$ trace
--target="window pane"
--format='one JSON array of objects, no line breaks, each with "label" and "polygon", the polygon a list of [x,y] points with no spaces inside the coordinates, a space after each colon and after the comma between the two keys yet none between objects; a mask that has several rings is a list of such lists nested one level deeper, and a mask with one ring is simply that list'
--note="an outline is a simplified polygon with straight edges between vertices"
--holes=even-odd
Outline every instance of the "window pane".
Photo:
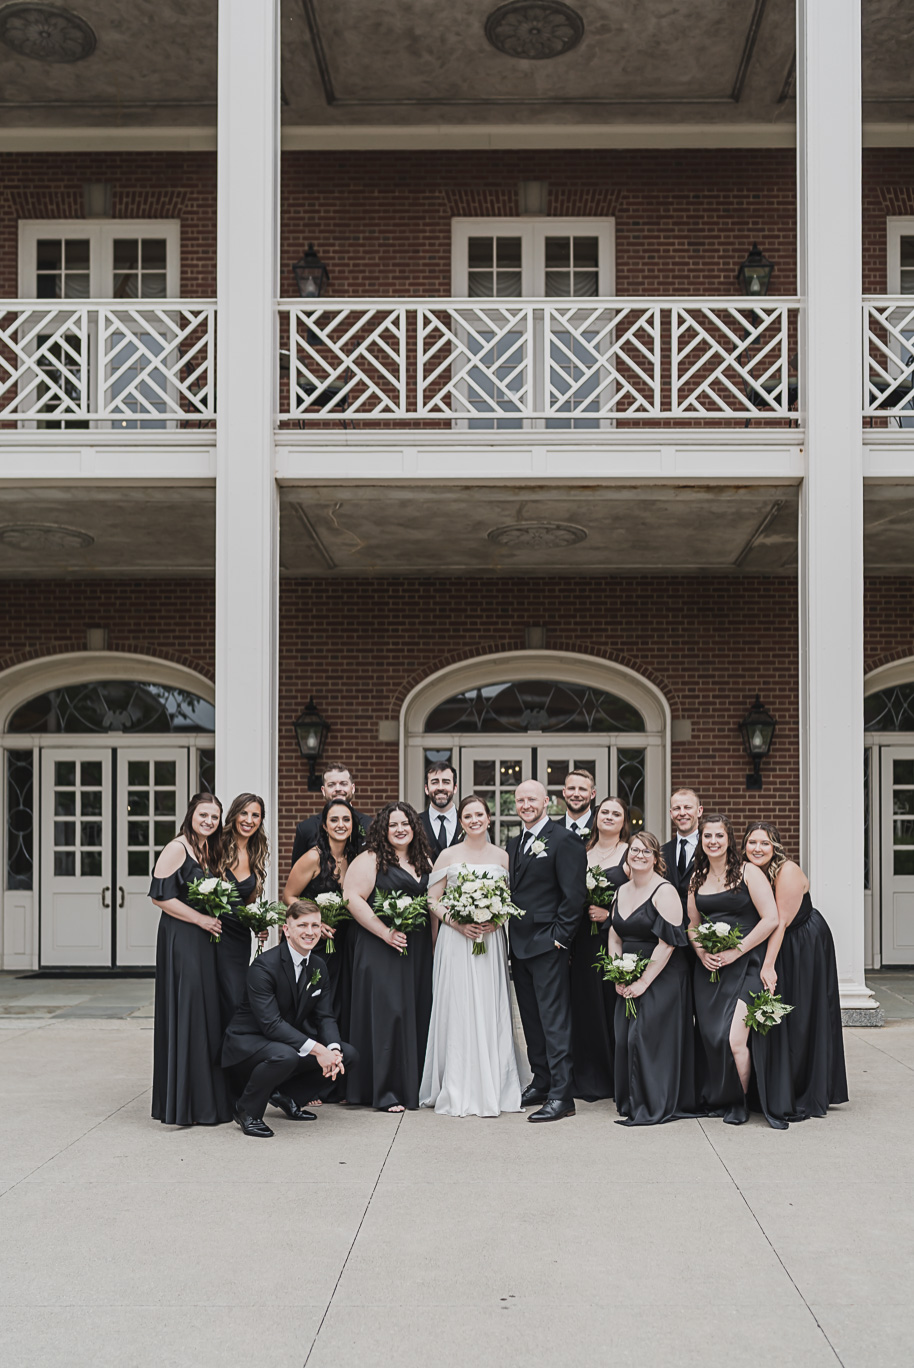
[{"label": "window pane", "polygon": [[54,845],[60,847],[74,847],[76,843],[76,825],[75,821],[54,821]]},{"label": "window pane", "polygon": [[83,761],[81,764],[81,784],[85,786],[100,787],[102,783],[102,776],[103,766],[101,761]]},{"label": "window pane", "polygon": [[146,850],[130,850],[127,859],[128,872],[129,876],[145,877],[150,873],[151,865],[150,857]]},{"label": "window pane", "polygon": [[476,760],[473,765],[473,782],[474,788],[485,787],[495,787],[495,760],[480,761]]},{"label": "window pane", "polygon": [[617,696],[584,686],[549,680],[527,680],[510,683],[488,685],[466,690],[438,705],[430,714],[426,724],[428,732],[474,731],[482,733],[491,732],[567,731],[600,733],[613,732],[642,732],[646,730],[644,719],[635,707]]},{"label": "window pane", "polygon": [[129,815],[133,817],[149,817],[149,795],[148,790],[130,790],[128,793],[128,803],[127,810]]},{"label": "window pane", "polygon": [[115,271],[137,271],[139,264],[139,241],[135,238],[120,238],[114,240],[113,249],[113,263]]},{"label": "window pane", "polygon": [[893,858],[893,873],[896,875],[907,876],[914,875],[914,849],[908,850],[895,850]]},{"label": "window pane", "polygon": [[71,299],[89,299],[89,273],[67,273],[64,278],[64,297]]},{"label": "window pane", "polygon": [[80,811],[82,816],[101,816],[103,795],[101,789],[97,790],[83,790],[81,794]]},{"label": "window pane", "polygon": [[561,297],[568,298],[571,294],[571,275],[570,271],[548,270],[545,276],[545,293],[548,298]]},{"label": "window pane", "polygon": [[82,850],[80,860],[80,872],[82,877],[101,877],[102,871],[102,854],[100,850]]},{"label": "window pane", "polygon": [[515,268],[519,270],[522,264],[521,255],[521,239],[517,237],[498,237],[496,248],[496,264],[499,269],[506,268]]},{"label": "window pane", "polygon": [[198,751],[198,792],[213,793],[215,785],[215,752],[211,748]]},{"label": "window pane", "polygon": [[90,263],[90,245],[88,239],[67,239],[65,249],[65,265],[68,272],[74,270],[88,272]]},{"label": "window pane", "polygon": [[598,239],[594,237],[580,237],[576,236],[573,240],[573,261],[575,268],[587,268],[596,269],[598,265]]},{"label": "window pane", "polygon": [[136,846],[141,845],[148,846],[149,842],[149,825],[148,821],[142,821],[130,820],[127,824],[127,842],[129,846]]},{"label": "window pane", "polygon": [[900,240],[900,263],[902,267],[914,267],[914,236],[907,235],[903,235]]},{"label": "window pane", "polygon": [[68,762],[57,761],[55,764],[55,786],[75,786],[76,780],[76,766],[74,761],[66,761]]},{"label": "window pane", "polygon": [[[101,681],[67,686],[38,696],[17,708],[10,720],[8,730],[14,732],[91,733],[126,732],[212,732],[215,719],[213,705],[200,697],[182,689],[135,681]],[[128,783],[143,784],[148,781],[148,762],[129,762],[146,765],[145,777],[140,777],[140,771],[128,769]]]},{"label": "window pane", "polygon": [[897,815],[914,815],[914,789],[905,789],[895,788],[893,792],[893,812]]},{"label": "window pane", "polygon": [[55,299],[61,297],[61,276],[57,274],[38,274],[37,281],[36,297],[40,299]]},{"label": "window pane", "polygon": [[143,273],[141,295],[144,298],[166,298],[166,276],[161,273]]},{"label": "window pane", "polygon": [[76,796],[75,791],[60,790],[55,793],[54,808],[54,812],[55,816],[75,816],[76,812]]},{"label": "window pane", "polygon": [[31,890],[33,886],[33,756],[31,750],[9,750],[7,754],[7,857],[6,888],[12,890]]},{"label": "window pane", "polygon": [[142,266],[144,270],[155,269],[164,270],[166,265],[166,238],[144,238],[142,242]]},{"label": "window pane", "polygon": [[176,764],[175,760],[159,761],[155,761],[155,782],[156,786],[174,786],[176,782]]},{"label": "window pane", "polygon": [[102,843],[102,824],[99,822],[91,822],[83,821],[81,824],[81,845],[91,847],[101,847]]},{"label": "window pane", "polygon": [[176,828],[174,823],[167,821],[157,821],[154,823],[155,843],[157,848],[161,849],[171,840],[176,836]]},{"label": "window pane", "polygon": [[491,237],[471,237],[468,242],[468,264],[470,269],[491,268],[493,264],[493,241]]},{"label": "window pane", "polygon": [[500,271],[496,272],[496,297],[507,298],[520,298],[522,290],[522,279],[520,271]]},{"label": "window pane", "polygon": [[491,271],[474,271],[469,272],[468,283],[468,296],[473,297],[480,297],[489,298],[493,297],[494,275]]},{"label": "window pane", "polygon": [[55,851],[54,856],[54,875],[60,877],[75,877],[75,851]]},{"label": "window pane", "polygon": [[914,784],[914,760],[901,760],[895,759],[893,762],[893,784]]},{"label": "window pane", "polygon": [[62,241],[58,239],[44,239],[37,242],[36,262],[38,271],[46,270],[60,271],[62,267]]},{"label": "window pane", "polygon": [[545,243],[545,264],[547,268],[566,267],[571,266],[571,240],[567,237],[547,237]]},{"label": "window pane", "polygon": [[132,786],[148,786],[149,782],[150,766],[148,761],[128,760],[128,784]]},{"label": "window pane", "polygon": [[155,794],[155,812],[156,816],[162,816],[175,815],[176,811],[176,792],[172,789],[170,790],[157,790]]}]

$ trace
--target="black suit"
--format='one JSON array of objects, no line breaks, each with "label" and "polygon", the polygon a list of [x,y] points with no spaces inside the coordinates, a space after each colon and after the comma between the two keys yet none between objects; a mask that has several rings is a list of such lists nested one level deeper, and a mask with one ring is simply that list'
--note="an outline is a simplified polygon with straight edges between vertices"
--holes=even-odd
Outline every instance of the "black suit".
[{"label": "black suit", "polygon": [[325,1045],[340,1044],[347,1069],[358,1060],[353,1048],[341,1040],[338,1026],[332,1014],[329,976],[325,962],[312,952],[296,983],[295,967],[286,938],[278,946],[255,958],[248,970],[245,994],[227,1029],[223,1043],[222,1066],[233,1070],[237,1082],[244,1084],[237,1105],[251,1116],[261,1118],[271,1094],[279,1088],[300,1102],[326,1096],[338,1085],[332,1080],[325,1079],[312,1053],[301,1057],[299,1050],[308,1038]]},{"label": "black suit", "polygon": [[683,879],[681,883],[678,875],[677,860],[679,839],[678,834],[661,847],[661,853],[667,867],[667,878],[679,894],[683,909],[684,919],[684,925],[688,923],[688,899],[689,885],[694,869],[694,854],[688,861]]},{"label": "black suit", "polygon": [[441,847],[439,843],[439,827],[435,819],[438,814],[436,809],[427,808],[420,813],[423,828],[428,839],[433,856],[440,852],[441,848],[448,848],[462,842],[464,838],[464,833],[459,820],[456,822],[453,836],[446,847]]},{"label": "black suit", "polygon": [[546,849],[540,856],[519,853],[524,836],[511,838],[507,846],[512,901],[526,913],[523,917],[510,919],[509,932],[513,977],[535,1088],[550,1097],[571,1105],[573,1093],[571,1045],[572,1035],[569,972],[569,952],[587,900],[586,877],[587,859],[583,842],[561,824],[549,821],[535,839],[544,841]]},{"label": "black suit", "polygon": [[[292,866],[308,851],[316,846],[319,831],[321,818],[320,814],[315,814],[299,823],[296,830],[291,860]],[[355,816],[356,821],[364,834],[357,833],[359,850],[364,849],[365,839],[372,820],[367,814],[356,811]]]}]

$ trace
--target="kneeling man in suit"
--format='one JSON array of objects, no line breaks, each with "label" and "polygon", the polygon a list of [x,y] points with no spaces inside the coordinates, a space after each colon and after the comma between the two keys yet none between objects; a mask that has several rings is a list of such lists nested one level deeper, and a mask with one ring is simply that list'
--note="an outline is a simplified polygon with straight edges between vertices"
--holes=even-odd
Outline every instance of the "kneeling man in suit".
[{"label": "kneeling man in suit", "polygon": [[274,1134],[262,1119],[268,1101],[295,1121],[316,1119],[314,1113],[302,1109],[301,1103],[310,1099],[335,1100],[339,1077],[358,1060],[356,1050],[342,1041],[330,1004],[330,980],[325,962],[312,952],[320,937],[321,912],[315,903],[302,899],[289,905],[281,944],[257,957],[248,969],[245,995],[228,1026],[223,1043],[222,1064],[243,1087],[234,1109],[235,1120],[246,1135],[266,1138]]}]

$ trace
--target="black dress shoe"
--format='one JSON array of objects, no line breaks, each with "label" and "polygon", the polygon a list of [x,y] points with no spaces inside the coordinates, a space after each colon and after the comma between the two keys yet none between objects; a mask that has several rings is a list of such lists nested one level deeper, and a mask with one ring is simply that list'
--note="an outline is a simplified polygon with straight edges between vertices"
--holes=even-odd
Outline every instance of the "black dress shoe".
[{"label": "black dress shoe", "polygon": [[542,1106],[548,1099],[548,1095],[544,1092],[540,1090],[531,1082],[523,1091],[521,1097],[521,1103],[522,1107],[531,1106]]},{"label": "black dress shoe", "polygon": [[741,1104],[733,1105],[725,1110],[722,1118],[725,1124],[738,1125],[745,1124],[749,1119],[749,1113],[748,1106],[745,1100]]},{"label": "black dress shoe", "polygon": [[532,1113],[527,1119],[531,1122],[543,1122],[554,1121],[575,1115],[575,1108],[573,1103],[567,1103],[559,1099],[548,1099],[539,1110]]},{"label": "black dress shoe", "polygon": [[288,1118],[295,1121],[316,1120],[316,1113],[300,1108],[296,1102],[290,1096],[275,1091],[270,1098],[270,1104],[282,1111]]},{"label": "black dress shoe", "polygon": [[233,1110],[234,1119],[245,1135],[260,1138],[270,1138],[275,1134],[265,1123],[262,1118],[256,1118],[241,1110],[236,1106]]}]

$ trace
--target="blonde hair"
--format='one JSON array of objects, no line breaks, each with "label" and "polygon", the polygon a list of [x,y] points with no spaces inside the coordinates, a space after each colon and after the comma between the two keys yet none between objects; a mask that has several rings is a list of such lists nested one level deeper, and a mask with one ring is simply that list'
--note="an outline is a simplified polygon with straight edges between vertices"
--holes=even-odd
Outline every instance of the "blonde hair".
[{"label": "blonde hair", "polygon": [[758,830],[764,832],[772,846],[773,852],[771,860],[764,868],[764,872],[773,888],[776,883],[777,877],[785,864],[789,862],[789,857],[783,845],[778,828],[774,824],[763,821],[756,821],[747,825],[742,842],[741,853],[746,858],[748,840],[752,833]]}]

